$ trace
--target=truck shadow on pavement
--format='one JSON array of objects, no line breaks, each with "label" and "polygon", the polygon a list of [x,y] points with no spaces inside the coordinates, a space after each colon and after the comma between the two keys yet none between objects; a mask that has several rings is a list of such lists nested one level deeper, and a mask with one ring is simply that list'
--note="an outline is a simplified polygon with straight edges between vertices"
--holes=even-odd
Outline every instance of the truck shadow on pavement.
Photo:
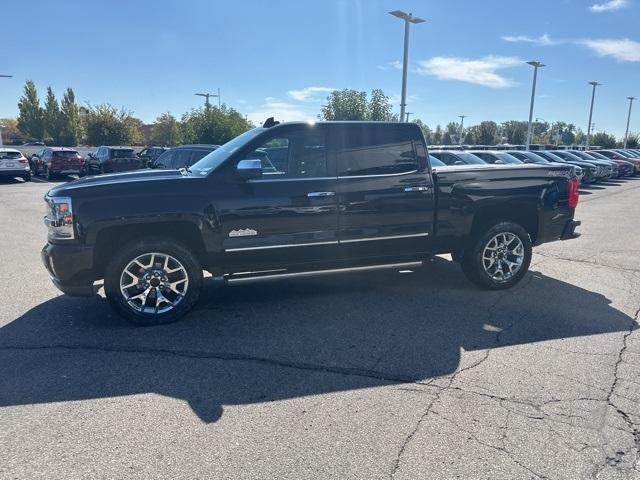
[{"label": "truck shadow on pavement", "polygon": [[79,299],[60,296],[35,307],[0,330],[0,406],[25,405],[154,393],[186,401],[203,422],[214,422],[222,415],[223,406],[265,402],[408,382],[422,382],[455,372],[460,366],[461,352],[525,344],[550,340],[627,331],[634,325],[633,319],[612,307],[606,297],[532,271],[512,291],[488,292],[469,285],[456,265],[438,257],[422,268],[340,274],[331,276],[237,284],[226,287],[207,286],[202,304],[180,323],[152,328],[134,328],[114,315],[103,298]]}]

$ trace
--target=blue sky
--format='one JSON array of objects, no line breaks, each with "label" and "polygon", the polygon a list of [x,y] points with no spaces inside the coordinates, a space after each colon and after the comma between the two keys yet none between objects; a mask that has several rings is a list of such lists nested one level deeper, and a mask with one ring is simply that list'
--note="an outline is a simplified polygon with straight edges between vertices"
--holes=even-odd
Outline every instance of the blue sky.
[{"label": "blue sky", "polygon": [[[399,110],[403,22],[387,13],[400,8],[428,21],[411,29],[408,111],[430,125],[445,124],[465,113],[467,126],[487,120],[527,119],[533,69],[523,62],[537,58],[549,66],[540,71],[534,117],[572,122],[586,131],[591,80],[599,80],[594,117],[596,131],[605,130],[620,136],[624,133],[629,96],[640,96],[640,0],[463,0],[393,1],[371,0],[237,0],[229,2],[205,0],[157,1],[144,0],[78,1],[25,0],[9,2],[2,8],[5,26],[12,23],[17,31],[3,36],[0,73],[15,75],[13,79],[0,79],[0,117],[15,116],[25,79],[34,79],[42,95],[49,84],[59,96],[68,85],[74,89],[79,102],[108,103],[131,110],[147,123],[166,110],[178,116],[203,102],[194,92],[221,89],[222,101],[258,122],[271,115],[283,120],[314,118],[331,88],[384,89]],[[640,131],[640,110],[632,119],[632,131]]]}]

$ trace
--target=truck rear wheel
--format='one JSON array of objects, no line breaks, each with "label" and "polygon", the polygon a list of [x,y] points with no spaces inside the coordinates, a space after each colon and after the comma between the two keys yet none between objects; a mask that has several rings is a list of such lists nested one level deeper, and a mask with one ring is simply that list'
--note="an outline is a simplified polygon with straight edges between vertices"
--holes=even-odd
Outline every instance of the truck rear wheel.
[{"label": "truck rear wheel", "polygon": [[196,257],[184,246],[172,240],[157,238],[151,238],[130,243],[118,251],[108,266],[105,276],[105,292],[110,305],[124,318],[138,325],[150,326],[175,322],[187,313],[198,301],[202,285],[202,268]]},{"label": "truck rear wheel", "polygon": [[502,222],[492,226],[472,239],[461,258],[462,269],[469,280],[485,288],[497,290],[510,288],[519,282],[527,272],[531,261],[532,253],[532,245],[530,237],[526,230],[519,225],[511,222]]}]

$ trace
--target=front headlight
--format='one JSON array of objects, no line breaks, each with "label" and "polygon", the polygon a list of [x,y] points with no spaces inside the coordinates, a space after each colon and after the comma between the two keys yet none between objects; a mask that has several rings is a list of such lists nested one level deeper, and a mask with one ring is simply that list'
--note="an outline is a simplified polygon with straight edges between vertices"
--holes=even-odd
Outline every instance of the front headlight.
[{"label": "front headlight", "polygon": [[45,199],[47,206],[44,222],[48,229],[48,235],[50,239],[57,240],[70,240],[75,238],[73,220],[72,200],[68,197],[54,197],[46,196]]}]

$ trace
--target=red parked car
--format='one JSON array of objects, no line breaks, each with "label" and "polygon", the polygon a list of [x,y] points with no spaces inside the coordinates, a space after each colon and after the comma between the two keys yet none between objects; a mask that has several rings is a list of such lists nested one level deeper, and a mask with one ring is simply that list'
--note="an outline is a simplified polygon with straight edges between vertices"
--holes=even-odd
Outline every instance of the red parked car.
[{"label": "red parked car", "polygon": [[93,153],[88,154],[86,165],[86,173],[90,175],[136,170],[144,167],[143,162],[136,154],[132,147],[101,146]]},{"label": "red parked car", "polygon": [[596,150],[596,152],[608,158],[609,160],[620,161],[620,160],[634,164],[634,174],[640,174],[640,158],[634,157],[622,153],[616,150]]},{"label": "red parked car", "polygon": [[71,148],[61,147],[45,147],[39,152],[31,156],[30,163],[31,169],[34,175],[42,175],[50,179],[59,174],[80,174],[84,167],[84,159],[77,151]]}]

